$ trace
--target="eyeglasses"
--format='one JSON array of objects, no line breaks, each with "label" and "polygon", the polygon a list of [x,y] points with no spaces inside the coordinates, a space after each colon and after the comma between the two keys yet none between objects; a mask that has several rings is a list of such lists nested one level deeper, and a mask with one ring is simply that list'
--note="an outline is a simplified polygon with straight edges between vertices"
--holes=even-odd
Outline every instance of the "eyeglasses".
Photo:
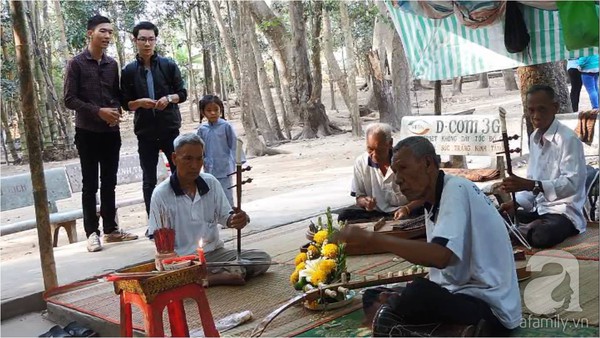
[{"label": "eyeglasses", "polygon": [[142,43],[146,43],[147,42],[151,44],[156,42],[156,39],[155,38],[151,38],[139,37],[141,38],[137,38],[137,41]]}]

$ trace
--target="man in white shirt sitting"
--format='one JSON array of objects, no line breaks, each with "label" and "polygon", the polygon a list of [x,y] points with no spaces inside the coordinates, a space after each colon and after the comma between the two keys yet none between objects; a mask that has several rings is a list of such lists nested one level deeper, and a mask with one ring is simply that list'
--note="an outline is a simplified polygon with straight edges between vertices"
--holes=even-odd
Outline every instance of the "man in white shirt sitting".
[{"label": "man in white shirt sitting", "polygon": [[[166,215],[171,226],[175,231],[175,250],[178,255],[186,255],[195,254],[201,238],[207,262],[220,262],[235,261],[237,257],[237,251],[224,249],[223,241],[219,237],[219,224],[223,224],[230,228],[240,229],[245,227],[249,221],[247,214],[241,210],[232,210],[227,198],[218,180],[210,174],[199,173],[203,165],[204,151],[204,144],[201,138],[193,133],[179,135],[174,141],[174,150],[172,157],[177,169],[169,178],[161,183],[155,188],[151,200],[149,226],[150,234],[161,227],[161,214]],[[241,267],[217,268],[209,270],[208,282],[210,286],[219,285],[243,285],[247,279],[263,273],[268,270],[271,259],[267,253],[256,250],[242,250],[240,260],[245,264]]]},{"label": "man in white shirt sitting", "polygon": [[350,226],[345,227],[341,234],[341,239],[351,242],[370,243],[415,264],[430,267],[429,279],[417,278],[400,291],[379,297],[380,306],[372,322],[374,336],[401,336],[414,335],[425,327],[434,330],[442,323],[446,328],[457,325],[475,328],[485,327],[494,332],[479,332],[480,334],[491,333],[507,335],[507,330],[516,328],[520,323],[522,315],[521,302],[512,247],[502,218],[493,204],[473,182],[463,178],[444,174],[439,168],[439,157],[430,141],[423,137],[415,136],[400,141],[394,148],[391,168],[394,172],[396,182],[408,200],[425,200],[427,242],[398,238]]},{"label": "man in white shirt sitting", "polygon": [[[502,187],[506,192],[516,192],[516,203],[524,209],[517,210],[517,218],[522,225],[518,229],[533,247],[549,248],[562,242],[569,237],[586,231],[586,221],[583,214],[585,194],[586,166],[582,144],[574,132],[554,118],[560,105],[556,101],[554,89],[545,85],[534,85],[527,91],[527,114],[535,129],[530,138],[530,152],[526,178],[511,175],[503,180]],[[501,211],[514,212],[514,201],[502,204]]]},{"label": "man in white shirt sitting", "polygon": [[351,195],[356,198],[356,205],[341,210],[338,216],[338,221],[349,221],[368,220],[383,217],[392,217],[399,219],[422,211],[422,203],[418,201],[409,203],[394,180],[390,167],[392,154],[392,129],[388,124],[380,123],[373,123],[366,128],[366,141],[367,151],[356,158],[354,166],[354,172],[351,190]]}]

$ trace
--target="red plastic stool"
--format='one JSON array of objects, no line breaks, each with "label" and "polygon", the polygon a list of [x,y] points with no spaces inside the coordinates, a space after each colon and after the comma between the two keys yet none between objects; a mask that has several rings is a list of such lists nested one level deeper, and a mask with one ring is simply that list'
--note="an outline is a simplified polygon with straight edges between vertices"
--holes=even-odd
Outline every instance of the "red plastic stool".
[{"label": "red plastic stool", "polygon": [[189,332],[183,302],[184,298],[191,298],[195,300],[197,304],[205,337],[219,337],[219,333],[216,328],[204,290],[202,286],[196,283],[192,283],[163,292],[157,295],[151,303],[146,303],[140,295],[124,291],[120,293],[121,323],[121,329],[120,333],[122,337],[133,337],[132,310],[131,304],[135,304],[143,311],[146,336],[151,337],[164,337],[163,317],[162,314],[165,307],[167,307],[172,337],[189,337]]}]

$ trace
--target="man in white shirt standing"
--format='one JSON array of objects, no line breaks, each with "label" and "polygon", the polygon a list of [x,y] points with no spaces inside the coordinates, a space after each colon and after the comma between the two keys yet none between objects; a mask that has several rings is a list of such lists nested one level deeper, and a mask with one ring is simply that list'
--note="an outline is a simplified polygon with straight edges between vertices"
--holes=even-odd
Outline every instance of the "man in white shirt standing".
[{"label": "man in white shirt standing", "polygon": [[421,201],[409,202],[394,181],[392,172],[390,168],[392,155],[392,129],[388,124],[380,123],[373,123],[366,128],[366,145],[367,151],[356,158],[354,166],[354,172],[351,190],[351,195],[356,198],[356,205],[341,210],[338,216],[338,221],[351,221],[368,220],[383,217],[392,217],[399,219],[423,210]]},{"label": "man in white shirt standing", "polygon": [[[201,138],[193,133],[179,135],[174,141],[174,150],[172,157],[177,169],[169,178],[158,185],[152,194],[149,223],[150,234],[161,227],[161,213],[167,217],[171,227],[175,230],[175,250],[178,255],[194,255],[201,239],[207,262],[223,262],[234,261],[238,258],[236,250],[227,250],[219,236],[219,224],[223,224],[230,228],[241,229],[248,224],[249,218],[243,210],[232,210],[219,182],[213,175],[199,172],[203,166],[204,144]],[[241,285],[249,278],[267,272],[272,258],[266,252],[255,250],[242,250],[240,260],[245,265],[238,267],[209,269],[208,281],[210,286],[219,285]]]},{"label": "man in white shirt standing", "polygon": [[[582,144],[575,133],[555,118],[559,105],[556,101],[554,89],[545,85],[534,85],[527,91],[527,114],[535,129],[530,138],[530,152],[527,178],[509,176],[503,180],[502,187],[506,192],[516,192],[516,204],[522,208],[517,211],[517,218],[522,225],[518,229],[533,247],[544,248],[555,246],[571,236],[585,232],[586,222],[583,213],[585,194],[586,166]],[[514,209],[514,201],[502,204],[501,210],[511,213]]]},{"label": "man in white shirt standing", "polygon": [[425,204],[427,242],[398,238],[350,226],[344,228],[340,237],[348,242],[367,242],[407,260],[412,263],[430,267],[429,279],[417,278],[400,291],[379,297],[380,306],[372,322],[374,336],[405,336],[414,335],[425,327],[434,330],[442,323],[446,328],[455,325],[463,326],[464,330],[487,328],[493,332],[475,332],[479,334],[498,334],[507,335],[507,330],[516,328],[520,323],[522,316],[521,302],[512,248],[502,217],[493,204],[473,182],[463,178],[444,174],[439,168],[439,157],[430,141],[423,137],[415,136],[401,140],[394,148],[391,168],[394,172],[396,182],[408,200],[424,200]]}]

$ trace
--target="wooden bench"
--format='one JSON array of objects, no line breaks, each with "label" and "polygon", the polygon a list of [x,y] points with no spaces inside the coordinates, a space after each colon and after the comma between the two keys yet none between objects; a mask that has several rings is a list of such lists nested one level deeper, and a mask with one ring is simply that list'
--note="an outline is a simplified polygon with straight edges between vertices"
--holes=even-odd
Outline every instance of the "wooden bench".
[{"label": "wooden bench", "polygon": [[[81,192],[82,188],[82,179],[80,163],[75,163],[62,168],[46,170],[45,175],[50,211],[50,220],[53,236],[53,244],[56,248],[58,241],[58,234],[61,227],[65,229],[70,243],[77,242],[76,220],[84,217],[82,208],[61,212],[57,210],[56,201],[72,198],[73,194]],[[30,174],[23,174],[1,178],[1,210],[4,211],[33,206],[33,192]],[[117,175],[117,185],[123,185],[142,182],[142,171],[139,164],[139,158],[137,154],[120,157],[119,168]],[[0,226],[0,236],[6,235],[35,228],[38,221],[34,218],[27,220]],[[157,175],[159,182],[167,178],[169,174],[166,168],[164,160],[161,155],[157,168]],[[143,197],[139,197],[116,201],[117,208],[143,203]],[[101,205],[97,204],[96,211],[99,215]],[[115,220],[118,224],[118,212]]]}]

